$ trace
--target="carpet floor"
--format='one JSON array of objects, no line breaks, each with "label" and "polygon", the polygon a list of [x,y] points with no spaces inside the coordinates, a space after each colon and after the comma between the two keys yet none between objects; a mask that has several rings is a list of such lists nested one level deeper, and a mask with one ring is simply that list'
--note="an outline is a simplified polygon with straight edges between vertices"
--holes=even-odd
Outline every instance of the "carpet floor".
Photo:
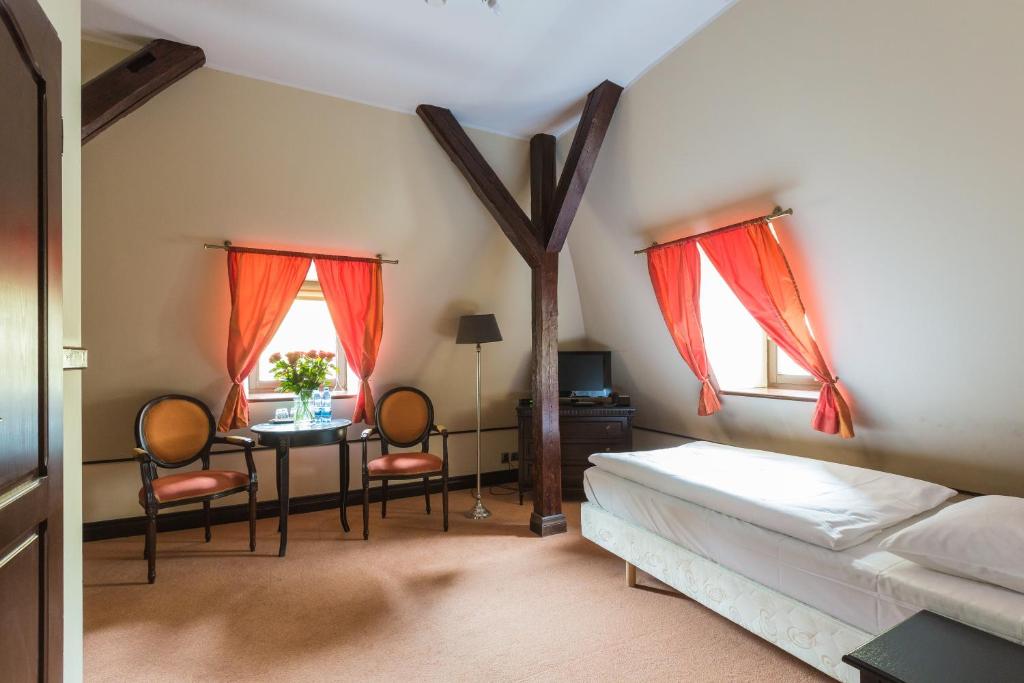
[{"label": "carpet floor", "polygon": [[141,536],[85,544],[85,668],[87,681],[702,681],[826,681],[830,679],[709,610],[681,596],[626,587],[624,562],[581,537],[578,504],[566,504],[570,532],[540,540],[528,531],[529,505],[519,507],[512,496],[489,496],[486,503],[495,516],[475,523],[460,515],[472,502],[467,491],[452,492],[451,531],[440,532],[440,499],[434,495],[434,514],[425,516],[421,497],[389,502],[388,519],[380,520],[380,504],[371,507],[370,541],[362,541],[360,508],[349,508],[353,532],[342,534],[336,510],[293,516],[290,520],[288,556],[277,558],[276,519],[259,520],[256,553],[248,553],[246,523],[214,526],[212,543],[203,543],[201,529],[159,534],[156,584],[146,584]]}]

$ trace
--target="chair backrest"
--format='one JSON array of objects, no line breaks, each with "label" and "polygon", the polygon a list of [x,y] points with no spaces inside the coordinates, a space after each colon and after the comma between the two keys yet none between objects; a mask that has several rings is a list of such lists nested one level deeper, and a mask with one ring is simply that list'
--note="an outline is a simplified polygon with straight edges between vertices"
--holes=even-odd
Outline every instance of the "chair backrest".
[{"label": "chair backrest", "polygon": [[135,438],[137,446],[147,451],[160,466],[172,468],[184,466],[208,454],[216,432],[214,417],[207,406],[196,398],[182,395],[165,395],[149,401],[140,409],[135,422]]},{"label": "chair backrest", "polygon": [[390,389],[377,402],[377,426],[382,438],[382,449],[386,450],[388,443],[401,447],[409,447],[421,442],[425,452],[428,448],[430,431],[434,423],[434,413],[432,404],[428,396],[418,388],[406,386]]}]

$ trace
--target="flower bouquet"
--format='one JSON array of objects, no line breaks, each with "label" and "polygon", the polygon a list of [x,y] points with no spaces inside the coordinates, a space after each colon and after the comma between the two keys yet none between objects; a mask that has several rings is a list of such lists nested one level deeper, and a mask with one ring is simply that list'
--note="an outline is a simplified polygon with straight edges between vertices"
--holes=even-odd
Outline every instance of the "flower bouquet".
[{"label": "flower bouquet", "polygon": [[275,353],[268,358],[271,364],[271,374],[280,384],[276,391],[294,394],[294,419],[296,423],[308,423],[313,421],[314,417],[312,410],[312,395],[315,390],[332,382],[334,374],[339,370],[332,362],[336,354],[325,351],[310,350],[305,352],[294,351],[283,354]]}]

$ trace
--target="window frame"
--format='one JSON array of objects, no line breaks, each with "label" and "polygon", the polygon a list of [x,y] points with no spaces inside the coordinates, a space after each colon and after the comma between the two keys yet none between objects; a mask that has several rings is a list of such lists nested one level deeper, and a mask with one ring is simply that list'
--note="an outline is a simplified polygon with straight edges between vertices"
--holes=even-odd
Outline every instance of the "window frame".
[{"label": "window frame", "polygon": [[820,388],[820,382],[811,375],[792,375],[778,372],[778,345],[765,335],[765,362],[766,380],[765,387],[769,389],[783,389],[806,390]]},{"label": "window frame", "polygon": [[[247,379],[248,397],[252,400],[291,400],[295,395],[290,392],[279,392],[280,382],[263,380],[259,380],[259,368],[258,363]],[[336,373],[335,382],[331,389],[332,398],[349,397],[356,395],[348,389],[355,374],[350,371],[344,351],[340,341],[335,333],[335,361],[340,371]],[[322,289],[317,280],[305,280],[293,301],[326,301]],[[265,353],[267,349],[263,349],[260,353]]]}]

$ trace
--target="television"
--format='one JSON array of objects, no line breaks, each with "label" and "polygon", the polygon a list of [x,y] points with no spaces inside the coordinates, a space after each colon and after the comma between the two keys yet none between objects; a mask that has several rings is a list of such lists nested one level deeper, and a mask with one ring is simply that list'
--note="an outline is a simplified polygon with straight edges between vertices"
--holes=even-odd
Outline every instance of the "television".
[{"label": "television", "polygon": [[559,368],[559,392],[562,397],[604,398],[612,394],[611,370],[611,351],[565,351],[558,354]]}]

